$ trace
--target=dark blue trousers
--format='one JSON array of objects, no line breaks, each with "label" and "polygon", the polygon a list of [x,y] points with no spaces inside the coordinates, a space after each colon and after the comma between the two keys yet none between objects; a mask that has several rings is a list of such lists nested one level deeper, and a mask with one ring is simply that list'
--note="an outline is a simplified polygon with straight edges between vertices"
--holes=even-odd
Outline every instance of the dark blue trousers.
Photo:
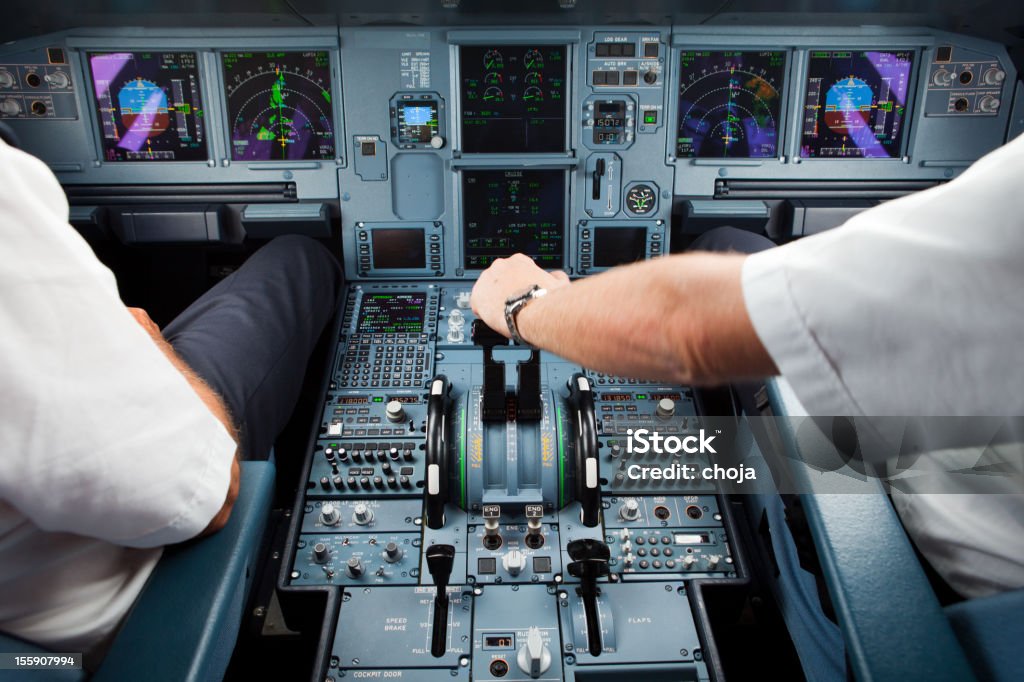
[{"label": "dark blue trousers", "polygon": [[338,308],[344,281],[339,263],[323,245],[306,237],[290,235],[274,239],[251,256],[242,267],[201,296],[163,330],[164,336],[191,368],[222,396],[240,432],[242,456],[247,459],[266,459],[277,436],[288,421],[298,399],[310,355],[320,335]]}]

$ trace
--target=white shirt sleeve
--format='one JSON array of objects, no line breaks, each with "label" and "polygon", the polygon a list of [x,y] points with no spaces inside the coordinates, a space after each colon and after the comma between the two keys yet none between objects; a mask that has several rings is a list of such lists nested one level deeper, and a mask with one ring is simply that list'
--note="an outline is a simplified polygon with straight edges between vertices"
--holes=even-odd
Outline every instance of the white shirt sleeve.
[{"label": "white shirt sleeve", "polygon": [[942,186],[882,204],[849,220],[844,226],[748,257],[742,274],[745,303],[762,343],[809,412],[822,415],[879,416],[1024,415],[1024,368],[1020,347],[1024,334],[1024,160],[1023,136],[978,161],[960,177]]},{"label": "white shirt sleeve", "polygon": [[151,547],[185,540],[200,533],[224,504],[236,445],[225,429],[121,303],[114,277],[68,223],[68,203],[57,181],[43,163],[0,142],[0,444],[0,497],[44,530],[70,532],[132,547]]}]

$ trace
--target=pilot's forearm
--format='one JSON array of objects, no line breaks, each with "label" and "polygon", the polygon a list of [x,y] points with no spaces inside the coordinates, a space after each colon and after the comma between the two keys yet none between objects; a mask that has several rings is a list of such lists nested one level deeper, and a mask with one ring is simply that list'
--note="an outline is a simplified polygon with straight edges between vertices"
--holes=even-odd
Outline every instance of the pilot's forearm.
[{"label": "pilot's forearm", "polygon": [[518,325],[522,336],[526,341],[599,372],[692,384],[711,384],[777,374],[777,369],[754,330],[742,298],[741,271],[745,256],[718,254],[684,254],[621,267],[556,290],[528,304],[519,314]]}]

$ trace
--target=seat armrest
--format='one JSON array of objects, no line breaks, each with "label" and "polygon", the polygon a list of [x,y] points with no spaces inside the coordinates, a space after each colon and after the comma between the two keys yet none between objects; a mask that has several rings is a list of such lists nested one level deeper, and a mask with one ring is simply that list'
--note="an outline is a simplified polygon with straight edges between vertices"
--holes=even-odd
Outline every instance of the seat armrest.
[{"label": "seat armrest", "polygon": [[[829,481],[810,467],[793,467],[799,489],[812,492],[800,496],[824,577],[847,648],[849,662],[857,680],[972,680],[976,678],[947,618],[940,605],[880,481],[868,477],[863,494],[817,494]],[[821,449],[831,445],[828,436],[809,423],[806,411],[784,381],[772,379],[767,383],[768,399],[786,455],[796,462],[818,461]]]},{"label": "seat armrest", "polygon": [[962,602],[946,608],[946,612],[961,643],[981,679],[996,682],[1018,682],[1024,679],[1024,655],[1020,652],[1024,638],[1024,588],[1013,591]]},{"label": "seat armrest", "polygon": [[93,679],[99,682],[131,679],[179,681],[222,680],[233,650],[272,500],[275,473],[273,462],[246,461],[241,463],[239,494],[226,526],[211,536],[168,547]]}]

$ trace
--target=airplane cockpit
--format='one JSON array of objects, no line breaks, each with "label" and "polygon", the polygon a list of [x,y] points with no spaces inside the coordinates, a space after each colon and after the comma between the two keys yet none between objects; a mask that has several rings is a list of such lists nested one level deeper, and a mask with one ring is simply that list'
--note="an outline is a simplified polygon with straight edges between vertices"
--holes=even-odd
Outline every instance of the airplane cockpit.
[{"label": "airplane cockpit", "polygon": [[[857,419],[917,417],[933,395],[884,411],[843,414],[817,404],[799,377],[843,360],[826,352],[842,335],[808,335],[827,348],[796,373],[778,359],[772,376],[712,382],[611,371],[529,343],[516,315],[560,294],[537,286],[504,304],[506,326],[484,321],[475,284],[518,253],[570,289],[698,252],[721,227],[785,250],[850,228],[901,235],[898,224],[865,225],[889,206],[886,221],[957,216],[953,253],[972,241],[995,259],[1011,253],[943,195],[990,202],[975,164],[1024,133],[1024,5],[985,2],[530,0],[508,3],[465,0],[79,3],[9,0],[0,30],[0,148],[5,158],[44,163],[67,198],[66,235],[116,278],[117,295],[167,336],[190,311],[248,270],[267,283],[313,280],[313,266],[278,267],[256,262],[275,242],[310,244],[337,272],[337,292],[312,296],[322,320],[300,362],[274,366],[294,387],[277,429],[244,412],[237,488],[218,531],[163,542],[94,654],[33,637],[52,610],[33,620],[0,603],[0,680],[546,681],[551,682],[786,680],[1024,680],[1024,583],[966,595],[940,571],[904,513],[912,481],[928,479],[926,436],[941,432],[976,456],[953,473],[989,480],[985,502],[1024,498],[1018,434],[950,401],[900,431],[900,446],[875,445],[895,422],[867,427]],[[647,353],[677,327],[635,324],[629,314],[637,298],[604,297],[598,321],[574,329],[607,356]],[[82,403],[53,396],[52,412],[8,419],[0,433],[28,432],[54,471],[80,452],[67,439]],[[89,533],[34,517],[5,474],[0,475],[0,596],[31,579],[32,563],[14,564],[16,511],[36,530]],[[1012,555],[1022,550],[1022,518],[1004,510],[972,528],[937,494],[951,546],[989,535]],[[898,346],[865,315],[856,349],[877,356],[885,392],[904,396]],[[175,415],[153,414],[151,433],[124,433],[137,462],[176,457]],[[932,252],[911,238],[844,292],[878,285]],[[34,237],[15,208],[25,192],[0,186],[0,232],[20,245]],[[27,288],[10,273],[25,251],[0,246],[4,307],[16,312]],[[22,398],[11,388],[18,357],[0,362],[0,401],[13,416]],[[916,344],[957,344],[958,334],[930,333],[910,311],[903,316]],[[1014,319],[1018,292],[978,282],[976,289],[1006,301],[984,315]],[[77,482],[56,471],[37,497],[78,499]],[[151,494],[80,483],[108,501],[112,527],[121,502]],[[942,279],[921,277],[921,298],[960,301]],[[306,325],[307,311],[288,305],[285,324],[259,318],[253,328]],[[121,380],[114,364],[87,392],[98,397]],[[972,396],[999,378],[956,374]],[[834,313],[857,321],[865,309],[836,297]],[[232,366],[265,361],[247,344],[233,353]],[[25,472],[19,454],[3,445],[0,468]],[[778,314],[814,322],[815,313],[778,304]],[[89,339],[87,310],[65,332]],[[838,368],[835,392],[862,383]],[[64,267],[39,255],[38,278]],[[756,332],[774,304],[753,315]],[[913,312],[919,300],[893,292]]]}]

